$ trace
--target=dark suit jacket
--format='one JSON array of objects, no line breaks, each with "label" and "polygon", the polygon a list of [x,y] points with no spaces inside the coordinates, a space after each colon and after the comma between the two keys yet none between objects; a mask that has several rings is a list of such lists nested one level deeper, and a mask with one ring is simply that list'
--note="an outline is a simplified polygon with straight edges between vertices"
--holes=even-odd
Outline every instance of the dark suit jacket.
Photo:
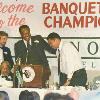
[{"label": "dark suit jacket", "polygon": [[4,46],[3,48],[2,46],[4,58],[4,61],[8,61],[12,69],[14,63],[12,58],[10,49],[9,48]]},{"label": "dark suit jacket", "polygon": [[[45,66],[43,67],[48,67],[49,65],[45,54],[45,50],[46,50],[54,54],[56,53],[56,50],[50,47],[46,41],[39,35],[35,35],[37,36],[32,36],[31,39],[31,43],[32,41],[30,49],[28,53],[28,57],[27,54],[27,49],[23,40],[18,41],[15,45],[14,50],[15,48],[15,61],[18,57],[22,59],[21,60],[22,64],[26,64],[26,56],[27,58],[27,64],[35,64],[33,65],[39,64]],[[35,41],[40,41],[38,43]]]}]

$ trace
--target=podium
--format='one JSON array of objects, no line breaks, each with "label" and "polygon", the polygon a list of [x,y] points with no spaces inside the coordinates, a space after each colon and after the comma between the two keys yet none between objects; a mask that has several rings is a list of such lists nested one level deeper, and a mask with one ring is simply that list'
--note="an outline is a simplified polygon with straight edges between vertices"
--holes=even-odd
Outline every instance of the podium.
[{"label": "podium", "polygon": [[[19,69],[22,71],[22,76],[21,74],[23,81],[22,88],[41,88],[45,87],[45,83],[47,79],[48,81],[50,73],[50,69],[48,67],[44,67],[41,65],[15,65],[14,68],[14,79],[16,76],[16,70]],[[15,78],[14,80],[14,88],[15,86]]]}]

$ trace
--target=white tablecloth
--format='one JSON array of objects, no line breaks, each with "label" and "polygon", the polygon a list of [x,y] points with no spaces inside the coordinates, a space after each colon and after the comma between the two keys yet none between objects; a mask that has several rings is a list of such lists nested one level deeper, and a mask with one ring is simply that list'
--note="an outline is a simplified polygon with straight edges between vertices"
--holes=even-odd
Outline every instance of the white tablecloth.
[{"label": "white tablecloth", "polygon": [[[31,88],[0,88],[0,91],[6,91],[8,93],[10,100],[19,100],[19,96],[20,92],[25,90],[32,91],[36,91],[40,96],[41,100],[43,100],[45,94],[52,92],[56,93],[65,94],[69,93],[73,88],[73,87],[61,87],[61,89],[59,90],[49,89],[45,89]],[[82,89],[78,88],[77,89],[79,91]],[[74,88],[75,89],[77,88]]]}]

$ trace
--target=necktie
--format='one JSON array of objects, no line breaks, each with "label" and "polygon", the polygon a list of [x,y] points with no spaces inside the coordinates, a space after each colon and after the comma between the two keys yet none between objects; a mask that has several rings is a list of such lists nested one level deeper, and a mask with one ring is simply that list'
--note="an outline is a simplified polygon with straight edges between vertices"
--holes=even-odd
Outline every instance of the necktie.
[{"label": "necktie", "polygon": [[29,64],[29,59],[30,59],[29,55],[31,55],[29,53],[31,49],[31,46],[29,41],[27,41],[27,51],[26,60],[26,64]]},{"label": "necktie", "polygon": [[59,82],[59,87],[60,85],[60,80],[61,82],[60,75],[60,50],[58,48],[58,70]]},{"label": "necktie", "polygon": [[27,50],[29,51],[31,48],[31,46],[28,40],[27,45]]},{"label": "necktie", "polygon": [[58,75],[60,75],[60,50],[58,48]]}]

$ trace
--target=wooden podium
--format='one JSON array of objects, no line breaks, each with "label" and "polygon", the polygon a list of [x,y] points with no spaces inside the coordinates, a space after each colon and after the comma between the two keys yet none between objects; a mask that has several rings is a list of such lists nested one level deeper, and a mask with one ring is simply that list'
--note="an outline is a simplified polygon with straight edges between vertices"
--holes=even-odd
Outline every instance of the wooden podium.
[{"label": "wooden podium", "polygon": [[[22,84],[23,88],[41,88],[45,87],[45,83],[47,79],[48,81],[50,73],[50,72],[49,68],[41,66],[42,65],[20,65],[20,66],[15,65],[14,70],[14,77],[16,75],[16,71],[19,66],[21,70],[23,71],[24,68],[25,70],[24,71],[29,72],[29,74],[28,78],[30,78],[31,74],[33,74],[33,71],[32,73],[27,70],[32,69],[33,69],[34,73],[33,77],[34,75],[34,78],[30,81],[28,82],[23,79],[23,86]],[[24,74],[23,72],[21,73]],[[27,77],[27,74],[26,75]]]}]

